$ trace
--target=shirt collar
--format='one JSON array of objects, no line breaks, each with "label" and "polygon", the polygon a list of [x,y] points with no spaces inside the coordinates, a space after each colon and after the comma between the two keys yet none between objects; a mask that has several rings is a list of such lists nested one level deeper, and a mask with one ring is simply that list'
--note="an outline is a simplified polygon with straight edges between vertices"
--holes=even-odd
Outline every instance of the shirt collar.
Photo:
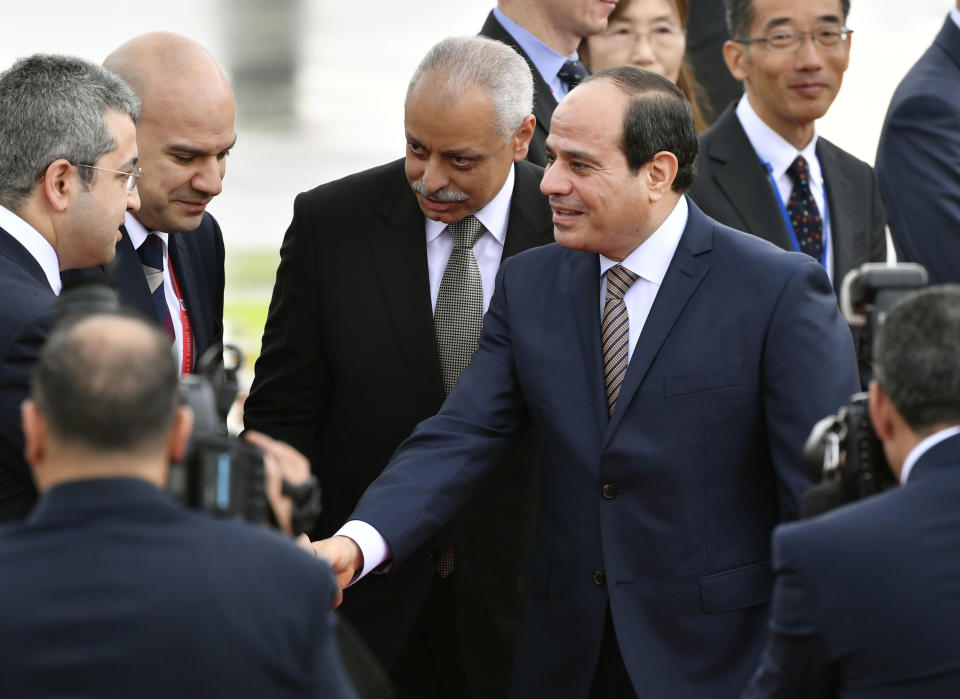
[{"label": "shirt collar", "polygon": [[494,8],[493,12],[495,17],[509,34],[513,37],[529,58],[546,82],[551,82],[557,75],[567,60],[578,60],[578,54],[575,50],[568,56],[563,56],[545,44],[540,39],[512,20],[498,8]]},{"label": "shirt collar", "polygon": [[19,216],[3,206],[0,206],[0,226],[22,245],[38,263],[42,269],[50,287],[54,294],[59,295],[62,287],[58,257],[55,250],[48,240],[32,226]]},{"label": "shirt collar", "polygon": [[774,180],[778,180],[785,175],[788,168],[798,155],[802,155],[808,164],[813,184],[819,187],[823,186],[822,172],[816,153],[816,146],[818,139],[815,125],[813,137],[803,150],[799,151],[762,120],[753,109],[746,94],[744,94],[737,105],[736,114],[754,150],[762,161],[770,166],[770,173]]},{"label": "shirt collar", "polygon": [[[504,244],[510,209],[510,204],[514,187],[515,177],[514,168],[516,167],[511,165],[506,181],[497,194],[492,200],[473,214],[501,245]],[[426,221],[426,239],[428,244],[434,240],[446,230],[448,224],[425,217]]]},{"label": "shirt collar", "polygon": [[647,281],[660,285],[674,256],[675,252],[687,223],[689,211],[685,196],[681,196],[674,208],[658,229],[629,254],[621,263],[599,255],[601,277],[612,267],[619,264]]},{"label": "shirt collar", "polygon": [[901,484],[906,484],[909,476],[914,467],[923,454],[941,442],[960,433],[960,426],[954,426],[939,431],[927,437],[918,443],[909,453],[904,461],[900,476],[900,480]]},{"label": "shirt collar", "polygon": [[138,250],[151,232],[157,235],[163,241],[165,250],[168,243],[169,234],[164,232],[156,231],[148,231],[145,226],[134,217],[132,213],[128,211],[125,215],[125,221],[124,225],[128,235],[134,248]]}]

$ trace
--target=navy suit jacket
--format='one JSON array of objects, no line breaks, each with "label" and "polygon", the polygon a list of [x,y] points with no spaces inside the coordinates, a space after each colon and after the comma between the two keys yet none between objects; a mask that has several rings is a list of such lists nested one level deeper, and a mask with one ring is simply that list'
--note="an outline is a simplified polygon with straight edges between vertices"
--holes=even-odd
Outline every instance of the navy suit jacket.
[{"label": "navy suit jacket", "polygon": [[[445,400],[430,299],[424,216],[405,176],[402,159],[323,185],[297,197],[292,222],[284,240],[278,274],[251,393],[245,404],[244,425],[284,440],[309,457],[323,489],[323,510],[316,535],[329,536],[344,523],[363,493],[418,422],[436,413]],[[503,696],[508,683],[520,604],[521,572],[534,521],[536,461],[528,436],[507,450],[496,473],[453,522],[454,606],[468,684],[477,697]],[[437,570],[437,558],[447,536],[442,532],[389,576],[371,576],[350,592],[341,609],[386,667],[392,667],[403,649]],[[529,162],[515,164],[515,180],[502,258],[553,240],[551,213],[545,196],[538,189],[543,170]]]},{"label": "navy suit jacket", "polygon": [[20,404],[29,394],[32,370],[51,326],[56,297],[40,265],[20,243],[4,230],[0,228],[0,285],[3,289],[3,301],[0,305],[0,522],[18,519],[26,516],[36,499],[36,490],[23,454],[24,446],[20,415]]},{"label": "navy suit jacket", "polygon": [[776,582],[769,641],[762,663],[744,697],[813,698],[826,697],[904,699],[960,696],[960,509],[960,435],[942,441],[920,457],[904,486],[807,521],[777,528],[773,543]]},{"label": "navy suit jacket", "polygon": [[328,567],[277,535],[252,525],[217,520],[186,510],[144,480],[117,478],[64,483],[45,493],[27,519],[0,529],[0,659],[0,698],[59,697],[355,697],[341,668],[331,607],[336,588]]},{"label": "navy suit jacket", "polygon": [[[194,337],[194,367],[210,346],[220,345],[223,338],[224,256],[223,237],[218,224],[211,214],[205,213],[199,227],[192,232],[172,234],[168,236],[170,259],[189,317]],[[156,313],[139,257],[125,228],[121,226],[122,239],[117,243],[115,260],[107,267],[97,267],[86,270],[72,270],[61,275],[65,284],[81,279],[109,280],[123,303],[138,310],[152,321],[157,322]]]},{"label": "navy suit jacket", "polygon": [[[706,214],[727,225],[765,239],[786,250],[793,250],[788,230],[766,172],[736,115],[734,102],[718,119],[714,125],[700,136],[701,147],[698,162],[698,174],[688,194]],[[883,262],[886,258],[885,220],[875,173],[871,167],[820,136],[816,149],[824,177],[830,222],[830,233],[833,258],[833,283],[838,296],[845,273],[869,261]]]},{"label": "navy suit jacket", "polygon": [[585,697],[591,684],[608,605],[629,676],[642,697],[732,697],[743,688],[759,657],[772,587],[768,536],[779,521],[796,517],[806,481],[800,466],[800,450],[814,421],[843,405],[859,385],[852,342],[823,269],[811,259],[717,224],[691,204],[688,223],[637,343],[613,416],[607,417],[600,349],[600,276],[598,255],[550,245],[522,253],[502,263],[478,350],[438,415],[420,424],[358,504],[353,518],[371,523],[384,537],[400,562],[455,513],[490,467],[498,446],[517,430],[531,423],[543,455],[540,519],[525,578],[524,605],[512,690],[513,697]]},{"label": "navy suit jacket", "polygon": [[531,141],[526,159],[540,166],[546,166],[546,151],[545,142],[549,133],[552,114],[558,104],[551,89],[530,58],[511,35],[499,22],[491,10],[480,32],[482,36],[502,42],[514,49],[527,62],[533,76],[534,86],[534,109],[533,113],[536,119],[536,127]]},{"label": "navy suit jacket", "polygon": [[926,267],[932,284],[960,282],[960,30],[949,16],[934,42],[907,74],[895,92],[887,112],[878,147],[876,166],[882,195],[898,259],[920,263]]}]

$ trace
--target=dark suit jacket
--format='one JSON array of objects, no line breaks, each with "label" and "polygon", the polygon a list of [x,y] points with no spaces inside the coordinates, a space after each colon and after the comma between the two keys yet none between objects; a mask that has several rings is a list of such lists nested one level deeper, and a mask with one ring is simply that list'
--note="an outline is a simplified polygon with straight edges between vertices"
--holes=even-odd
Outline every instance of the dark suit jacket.
[{"label": "dark suit jacket", "polygon": [[919,459],[904,486],[810,520],[777,528],[773,541],[776,582],[769,644],[745,697],[794,697],[806,699],[837,696],[849,698],[904,699],[960,696],[960,588],[960,437],[954,436],[933,447]]},{"label": "dark suit jacket", "polygon": [[[315,535],[330,535],[343,524],[366,488],[383,469],[395,449],[420,421],[436,413],[444,399],[430,300],[424,217],[409,186],[400,160],[321,186],[297,197],[293,222],[287,231],[253,386],[245,407],[245,425],[288,442],[310,457],[323,489],[323,513]],[[495,475],[453,524],[457,615],[468,679],[478,697],[502,696],[506,689],[519,606],[522,561],[534,515],[534,457],[528,445],[514,445]],[[372,576],[353,588],[341,609],[388,668],[396,661],[436,571],[438,554],[445,535],[439,535],[390,576]],[[518,162],[503,257],[553,240],[552,219],[546,199],[539,191],[540,167]]]},{"label": "dark suit jacket", "polygon": [[[192,232],[172,234],[168,237],[171,263],[183,297],[192,327],[195,345],[194,366],[209,347],[222,343],[223,334],[224,260],[224,247],[222,234],[218,224],[211,214],[205,213],[200,226]],[[121,226],[122,239],[117,243],[115,261],[108,267],[98,267],[86,270],[72,270],[62,275],[65,285],[80,279],[112,279],[111,284],[125,304],[138,310],[151,320],[156,321],[155,309],[138,254],[127,233],[125,227]]]},{"label": "dark suit jacket", "polygon": [[932,46],[927,50],[902,81],[894,94],[886,116],[879,143],[876,162],[881,192],[898,258],[923,264],[928,270],[931,284],[960,282],[960,30],[949,16]]},{"label": "dark suit jacket", "polygon": [[31,474],[23,455],[24,445],[20,416],[20,404],[28,396],[33,366],[42,348],[52,321],[55,296],[40,265],[22,245],[4,230],[0,228],[0,285],[3,289],[4,302],[0,304],[0,522],[19,519],[27,514],[35,501],[36,491]]},{"label": "dark suit jacket", "polygon": [[523,253],[503,262],[477,353],[438,415],[421,424],[362,498],[353,516],[374,526],[385,537],[396,560],[402,561],[456,512],[490,468],[501,441],[529,422],[538,438],[544,467],[538,533],[528,562],[512,697],[587,697],[609,606],[626,667],[640,697],[731,697],[743,688],[759,657],[772,587],[768,540],[775,523],[796,516],[806,481],[800,466],[800,450],[814,421],[845,403],[859,386],[852,344],[823,269],[809,257],[780,251],[763,241],[717,224],[691,204],[688,224],[637,342],[613,416],[607,418],[600,346],[600,277],[598,256],[552,245]]},{"label": "dark suit jacket", "polygon": [[537,123],[535,131],[530,144],[527,160],[541,166],[546,166],[546,156],[545,141],[549,133],[551,117],[557,103],[552,91],[529,57],[510,34],[497,20],[495,16],[491,10],[480,32],[481,36],[500,41],[508,45],[520,54],[527,62],[533,75],[534,85],[534,114]]},{"label": "dark suit jacket", "polygon": [[[722,223],[765,239],[786,250],[793,250],[785,222],[763,165],[750,143],[735,113],[736,104],[731,104],[711,128],[701,135],[698,173],[689,194],[704,212]],[[834,274],[833,283],[838,294],[845,274],[865,262],[886,260],[885,222],[875,175],[871,167],[821,137],[817,144],[817,154],[824,176],[829,215]]]},{"label": "dark suit jacket", "polygon": [[254,526],[217,520],[186,510],[144,480],[119,478],[64,483],[45,494],[27,519],[0,530],[0,652],[4,669],[0,676],[0,697],[355,697],[346,682],[334,637],[334,618],[330,610],[336,586],[327,567],[279,536]]}]

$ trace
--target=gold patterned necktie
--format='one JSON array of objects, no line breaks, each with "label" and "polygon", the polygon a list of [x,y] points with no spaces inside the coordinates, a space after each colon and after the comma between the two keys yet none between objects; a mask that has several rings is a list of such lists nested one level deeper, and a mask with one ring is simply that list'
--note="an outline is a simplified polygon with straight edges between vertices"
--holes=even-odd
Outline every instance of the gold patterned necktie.
[{"label": "gold patterned necktie", "polygon": [[604,311],[601,326],[601,334],[605,384],[607,399],[608,415],[612,415],[627,370],[629,351],[629,321],[627,309],[624,300],[624,294],[639,276],[620,265],[615,265],[606,272],[607,281]]}]

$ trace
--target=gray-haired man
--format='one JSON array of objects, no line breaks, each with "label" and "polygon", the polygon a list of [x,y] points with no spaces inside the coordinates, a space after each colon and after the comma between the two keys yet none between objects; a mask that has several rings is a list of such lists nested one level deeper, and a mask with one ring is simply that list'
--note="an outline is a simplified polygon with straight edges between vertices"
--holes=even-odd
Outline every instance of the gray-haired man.
[{"label": "gray-haired man", "polygon": [[102,264],[112,260],[125,212],[140,207],[136,184],[139,174],[135,126],[140,110],[139,100],[117,76],[99,66],[79,59],[61,56],[37,55],[20,60],[0,76],[0,286],[3,290],[3,302],[0,306],[0,522],[24,517],[36,499],[36,490],[23,457],[23,440],[20,424],[20,404],[27,395],[31,370],[48,330],[54,300],[61,290],[60,270]]},{"label": "gray-haired man", "polygon": [[[299,196],[281,252],[281,261],[251,395],[247,402],[245,425],[287,441],[309,457],[322,484],[324,513],[314,536],[329,536],[343,524],[363,491],[382,470],[394,450],[419,421],[435,413],[474,348],[501,258],[553,240],[551,213],[539,186],[542,169],[524,161],[533,131],[533,79],[525,61],[506,45],[483,38],[446,39],[431,49],[411,79],[405,106],[406,158],[326,184]],[[497,475],[448,529],[389,576],[371,576],[355,589],[342,609],[390,671],[402,693],[418,697],[504,697],[509,677],[520,592],[521,565],[531,526],[535,458],[524,444],[512,446]]]}]

